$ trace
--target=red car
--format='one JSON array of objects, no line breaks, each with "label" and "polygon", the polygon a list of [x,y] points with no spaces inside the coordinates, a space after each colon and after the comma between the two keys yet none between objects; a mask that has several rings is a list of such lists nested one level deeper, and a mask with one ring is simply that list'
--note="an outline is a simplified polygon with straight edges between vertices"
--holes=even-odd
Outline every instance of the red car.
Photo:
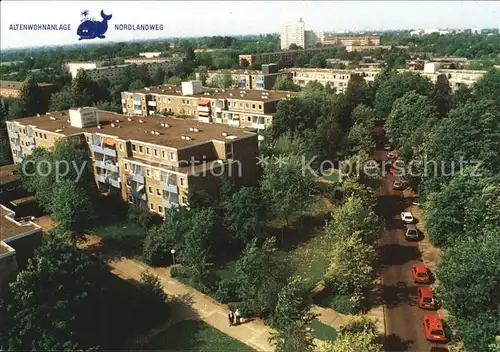
[{"label": "red car", "polygon": [[426,284],[430,283],[430,279],[429,275],[428,270],[424,264],[423,263],[420,263],[412,265],[412,274],[414,283],[419,283]]},{"label": "red car", "polygon": [[427,286],[418,286],[417,289],[417,303],[420,308],[427,309],[435,309],[435,303],[431,289]]},{"label": "red car", "polygon": [[426,339],[433,342],[446,342],[446,335],[445,335],[441,320],[438,314],[424,314],[423,318],[423,322],[425,333]]}]

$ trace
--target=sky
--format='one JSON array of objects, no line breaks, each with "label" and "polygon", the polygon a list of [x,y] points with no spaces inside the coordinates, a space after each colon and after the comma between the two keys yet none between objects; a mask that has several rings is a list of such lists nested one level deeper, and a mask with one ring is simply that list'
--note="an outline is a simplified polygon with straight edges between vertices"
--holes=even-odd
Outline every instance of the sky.
[{"label": "sky", "polygon": [[[50,45],[86,44],[109,41],[198,36],[277,33],[283,25],[296,22],[302,17],[307,29],[331,31],[380,29],[461,28],[500,28],[500,2],[494,1],[338,1],[141,1],[26,1],[4,0],[1,3],[0,40],[0,48],[4,49],[8,48]],[[81,21],[81,13],[87,9],[92,17],[101,22],[100,11],[112,16],[108,23],[108,29],[103,39],[78,40],[77,29]],[[61,28],[65,25],[70,25],[70,30],[18,30],[15,25],[52,24]],[[139,24],[162,25],[163,30],[119,30],[114,27],[118,24],[130,25]]]}]

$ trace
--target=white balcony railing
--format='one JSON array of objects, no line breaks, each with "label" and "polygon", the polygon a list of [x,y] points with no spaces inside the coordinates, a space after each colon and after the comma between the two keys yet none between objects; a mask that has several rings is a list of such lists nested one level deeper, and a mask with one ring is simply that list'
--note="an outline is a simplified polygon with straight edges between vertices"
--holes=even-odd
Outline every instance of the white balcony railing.
[{"label": "white balcony railing", "polygon": [[156,101],[148,101],[148,106],[157,106],[157,105]]},{"label": "white balcony railing", "polygon": [[211,111],[210,110],[210,108],[205,106],[198,106],[198,111],[207,112]]}]

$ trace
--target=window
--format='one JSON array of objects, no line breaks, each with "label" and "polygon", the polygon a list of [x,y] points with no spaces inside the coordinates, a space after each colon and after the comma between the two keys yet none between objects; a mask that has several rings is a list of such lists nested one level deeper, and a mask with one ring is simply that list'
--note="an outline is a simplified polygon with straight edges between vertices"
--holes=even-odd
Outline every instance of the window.
[{"label": "window", "polygon": [[259,110],[262,109],[262,105],[260,103],[258,107]]},{"label": "window", "polygon": [[24,146],[24,141],[21,141],[21,145]]},{"label": "window", "polygon": [[151,171],[148,167],[146,170],[147,177],[148,176],[152,175],[151,174]]},{"label": "window", "polygon": [[154,149],[154,156],[158,156],[158,150],[156,149]]},{"label": "window", "polygon": [[154,203],[150,203],[150,208],[151,210],[155,210],[155,204]]},{"label": "window", "polygon": [[136,145],[134,144],[132,144],[132,149],[135,153],[136,149]]},{"label": "window", "polygon": [[126,170],[130,169],[128,167],[128,163],[124,163],[124,169]]},{"label": "window", "polygon": [[247,102],[245,105],[246,108],[249,108],[249,104]]},{"label": "window", "polygon": [[[38,137],[38,132],[35,132],[35,136]],[[88,137],[87,136],[87,138],[88,138]]]},{"label": "window", "polygon": [[156,194],[157,196],[161,196],[162,194],[161,195],[161,190],[157,188],[156,190]]},{"label": "window", "polygon": [[249,116],[247,116],[247,121],[251,122],[249,121],[251,121],[251,117]]},{"label": "window", "polygon": [[228,101],[227,104],[229,108],[231,106],[231,102]]},{"label": "window", "polygon": [[167,159],[166,155],[166,151],[162,151],[162,157],[163,159]]},{"label": "window", "polygon": [[150,148],[148,147],[146,147],[146,154],[149,155],[150,155]]},{"label": "window", "polygon": [[175,156],[174,152],[170,152],[170,160],[174,161],[175,160]]},{"label": "window", "polygon": [[47,136],[44,132],[44,139],[47,140]]},{"label": "window", "polygon": [[183,204],[187,204],[188,200],[186,196],[182,196],[182,202]]},{"label": "window", "polygon": [[88,144],[90,141],[90,140],[89,136],[86,136],[86,140]]},{"label": "window", "polygon": [[139,146],[139,152],[142,153],[143,153],[143,146]]},{"label": "window", "polygon": [[123,144],[121,143],[120,142],[119,147],[120,151],[123,151]]},{"label": "window", "polygon": [[180,185],[183,186],[184,186],[184,179],[182,178],[180,178]]},{"label": "window", "polygon": [[255,109],[256,105],[254,104],[252,104],[252,109]]},{"label": "window", "polygon": [[162,206],[158,206],[158,212],[162,214],[163,214],[163,207]]},{"label": "window", "polygon": [[148,186],[148,192],[149,194],[153,194],[153,190],[151,186]]}]

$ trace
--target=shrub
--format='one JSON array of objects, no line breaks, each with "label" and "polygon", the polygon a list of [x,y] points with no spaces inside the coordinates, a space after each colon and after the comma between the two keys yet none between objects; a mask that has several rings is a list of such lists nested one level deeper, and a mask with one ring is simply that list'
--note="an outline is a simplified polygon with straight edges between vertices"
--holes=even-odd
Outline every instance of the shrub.
[{"label": "shrub", "polygon": [[237,296],[237,284],[234,280],[228,279],[223,279],[217,283],[217,287],[213,296],[214,299],[222,303],[227,303],[235,300]]}]

